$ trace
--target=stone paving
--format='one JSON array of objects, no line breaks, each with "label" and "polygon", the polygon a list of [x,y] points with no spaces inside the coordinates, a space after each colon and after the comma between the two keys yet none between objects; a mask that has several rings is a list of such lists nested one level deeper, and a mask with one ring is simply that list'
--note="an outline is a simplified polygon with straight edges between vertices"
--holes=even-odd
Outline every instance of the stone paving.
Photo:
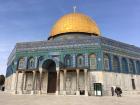
[{"label": "stone paving", "polygon": [[118,97],[114,96],[114,97],[108,96],[98,97],[92,96],[86,97],[88,96],[63,96],[47,95],[39,95],[41,96],[37,95],[13,95],[1,92],[0,93],[0,105],[140,105],[140,95],[136,95],[126,96]]}]

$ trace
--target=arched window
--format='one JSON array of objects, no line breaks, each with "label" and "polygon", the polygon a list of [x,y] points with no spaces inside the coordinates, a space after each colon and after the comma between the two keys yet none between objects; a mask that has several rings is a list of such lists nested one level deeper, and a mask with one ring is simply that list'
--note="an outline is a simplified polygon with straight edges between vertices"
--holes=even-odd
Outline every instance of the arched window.
[{"label": "arched window", "polygon": [[117,56],[113,56],[113,68],[114,72],[120,72],[119,59]]},{"label": "arched window", "polygon": [[140,61],[137,61],[136,64],[137,69],[137,73],[140,74]]},{"label": "arched window", "polygon": [[72,65],[72,60],[71,55],[66,55],[64,59],[64,63],[66,67],[71,67]]},{"label": "arched window", "polygon": [[96,55],[95,54],[91,54],[89,57],[89,59],[90,69],[95,70],[96,70],[97,66],[96,59]]},{"label": "arched window", "polygon": [[84,59],[83,55],[78,55],[77,58],[77,67],[83,67],[84,65]]},{"label": "arched window", "polygon": [[106,70],[110,70],[110,62],[109,55],[108,54],[104,54],[104,69]]},{"label": "arched window", "polygon": [[134,63],[132,59],[129,60],[129,65],[130,73],[135,73],[135,68]]},{"label": "arched window", "polygon": [[128,73],[128,64],[126,58],[122,58],[122,72],[124,73]]},{"label": "arched window", "polygon": [[18,69],[23,69],[25,64],[25,59],[24,58],[20,58],[18,64]]},{"label": "arched window", "polygon": [[28,64],[28,68],[31,69],[35,68],[35,60],[32,56],[29,60]]}]

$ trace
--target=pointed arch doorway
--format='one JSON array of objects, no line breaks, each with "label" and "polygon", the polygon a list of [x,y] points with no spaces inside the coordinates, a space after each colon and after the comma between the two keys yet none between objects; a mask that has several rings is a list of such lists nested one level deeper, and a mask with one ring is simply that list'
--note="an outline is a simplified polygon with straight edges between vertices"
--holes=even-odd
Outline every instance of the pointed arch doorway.
[{"label": "pointed arch doorway", "polygon": [[49,59],[48,59],[46,60],[45,60],[42,66],[43,69],[47,70],[48,74],[48,82],[47,89],[47,93],[55,93],[56,91],[56,87],[57,75],[56,68],[56,64],[53,60]]}]

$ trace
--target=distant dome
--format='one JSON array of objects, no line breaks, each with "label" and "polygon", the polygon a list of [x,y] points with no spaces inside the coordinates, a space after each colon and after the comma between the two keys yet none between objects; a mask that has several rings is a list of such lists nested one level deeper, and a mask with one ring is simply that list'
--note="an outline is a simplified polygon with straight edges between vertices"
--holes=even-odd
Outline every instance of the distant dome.
[{"label": "distant dome", "polygon": [[98,36],[100,36],[100,31],[95,22],[89,17],[83,14],[79,13],[72,13],[65,15],[58,20],[53,27],[50,34],[52,37],[55,36],[56,36],[63,33],[77,32],[88,33]]}]

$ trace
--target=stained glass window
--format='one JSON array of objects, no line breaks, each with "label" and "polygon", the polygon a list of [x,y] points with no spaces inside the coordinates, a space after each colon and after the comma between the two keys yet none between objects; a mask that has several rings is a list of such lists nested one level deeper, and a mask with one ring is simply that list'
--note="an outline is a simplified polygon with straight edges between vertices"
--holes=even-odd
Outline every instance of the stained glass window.
[{"label": "stained glass window", "polygon": [[114,56],[113,59],[113,70],[116,72],[120,72],[119,59],[117,56]]},{"label": "stained glass window", "polygon": [[83,67],[84,65],[84,59],[83,55],[78,55],[77,58],[77,66],[79,67]]},{"label": "stained glass window", "polygon": [[90,69],[94,69],[95,71],[96,67],[96,56],[97,55],[93,54],[89,56],[90,65]]},{"label": "stained glass window", "polygon": [[122,72],[127,73],[128,73],[128,66],[126,58],[122,58]]},{"label": "stained glass window", "polygon": [[110,70],[109,62],[110,62],[109,56],[106,54],[104,54],[104,69],[106,70]]},{"label": "stained glass window", "polygon": [[135,73],[135,69],[133,60],[131,58],[129,61],[129,65],[130,73]]},{"label": "stained glass window", "polygon": [[18,69],[23,69],[24,68],[25,60],[24,58],[20,58],[19,60]]},{"label": "stained glass window", "polygon": [[140,75],[140,61],[137,61],[136,64],[137,69],[137,73],[139,73]]},{"label": "stained glass window", "polygon": [[72,57],[70,55],[66,55],[64,59],[65,66],[68,67],[72,66]]},{"label": "stained glass window", "polygon": [[35,59],[34,58],[30,58],[29,61],[28,68],[31,69],[35,68]]}]

